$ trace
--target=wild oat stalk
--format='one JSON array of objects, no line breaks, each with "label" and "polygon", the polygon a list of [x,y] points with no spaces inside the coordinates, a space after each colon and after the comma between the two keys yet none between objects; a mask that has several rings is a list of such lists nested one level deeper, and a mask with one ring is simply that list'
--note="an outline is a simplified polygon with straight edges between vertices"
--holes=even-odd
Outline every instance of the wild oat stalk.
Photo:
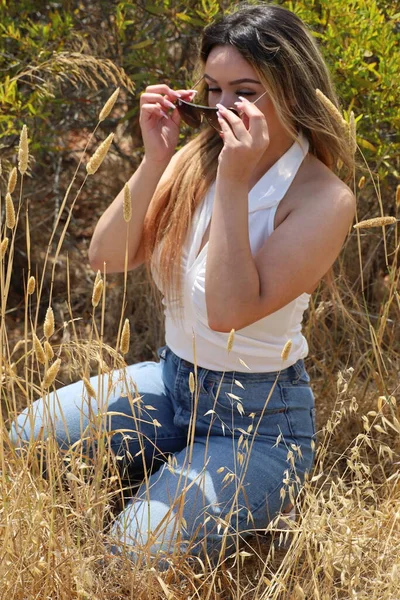
[{"label": "wild oat stalk", "polygon": [[122,354],[127,354],[129,350],[130,342],[130,328],[129,319],[126,318],[125,321],[122,331],[121,337],[120,348]]},{"label": "wild oat stalk", "polygon": [[132,213],[131,192],[128,184],[126,183],[124,187],[123,209],[123,217],[125,221],[125,222],[129,223],[131,219]]},{"label": "wild oat stalk", "polygon": [[2,241],[0,245],[0,259],[3,259],[7,251],[9,240],[6,236]]},{"label": "wild oat stalk", "polygon": [[44,334],[47,339],[48,339],[53,335],[55,327],[54,314],[52,307],[48,307],[45,318],[44,325]]},{"label": "wild oat stalk", "polygon": [[27,128],[24,124],[20,136],[20,140],[18,154],[18,166],[19,170],[22,175],[27,171],[28,165],[29,154],[28,135]]},{"label": "wild oat stalk", "polygon": [[27,291],[28,295],[32,295],[34,293],[36,285],[35,277],[34,276],[30,276],[28,280],[27,287]]},{"label": "wild oat stalk", "polygon": [[235,334],[235,329],[231,329],[231,331],[230,331],[227,343],[227,352],[230,353],[233,347]]},{"label": "wild oat stalk", "polygon": [[100,113],[99,118],[99,122],[101,122],[106,118],[107,118],[114,106],[119,94],[120,88],[118,87],[110,97],[105,104]]},{"label": "wild oat stalk", "polygon": [[38,361],[42,364],[46,364],[46,356],[43,348],[40,341],[36,335],[37,334],[33,333],[33,348]]},{"label": "wild oat stalk", "polygon": [[49,368],[46,373],[43,382],[43,386],[46,388],[50,387],[53,383],[58,373],[61,363],[61,359],[58,358]]},{"label": "wild oat stalk", "polygon": [[281,357],[283,361],[286,361],[288,358],[291,351],[292,345],[292,341],[290,338],[285,344],[281,353]]},{"label": "wild oat stalk", "polygon": [[348,125],[347,123],[338,109],[333,103],[322,91],[317,88],[316,91],[316,95],[325,108],[326,110],[343,131],[348,132]]},{"label": "wild oat stalk", "polygon": [[355,229],[368,228],[391,225],[397,222],[397,218],[390,216],[385,216],[364,220],[359,222],[352,227]]},{"label": "wild oat stalk", "polygon": [[[92,299],[92,305],[94,308],[98,306],[99,303],[103,293],[103,286],[104,288],[103,280],[100,275],[100,277],[98,280],[96,276],[96,278],[95,283],[93,288]],[[100,271],[97,272],[100,273]]]},{"label": "wild oat stalk", "polygon": [[8,191],[6,197],[6,224],[9,229],[13,229],[15,227],[16,221],[15,211],[14,206],[11,195]]},{"label": "wild oat stalk", "polygon": [[14,191],[16,186],[17,180],[17,169],[15,166],[11,171],[9,175],[8,186],[7,185],[7,190],[11,195]]},{"label": "wild oat stalk", "polygon": [[92,156],[89,160],[86,166],[86,170],[89,175],[95,174],[98,169],[101,165],[105,157],[106,156],[111,145],[114,137],[114,133],[111,133],[100,145]]}]

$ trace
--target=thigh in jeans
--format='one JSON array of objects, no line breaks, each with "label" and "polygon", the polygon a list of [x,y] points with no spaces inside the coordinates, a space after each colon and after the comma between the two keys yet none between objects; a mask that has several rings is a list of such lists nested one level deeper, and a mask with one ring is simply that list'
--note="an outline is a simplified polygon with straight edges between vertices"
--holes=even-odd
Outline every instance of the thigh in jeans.
[{"label": "thigh in jeans", "polygon": [[133,471],[143,467],[143,458],[150,467],[152,461],[158,458],[163,459],[166,454],[180,450],[186,444],[186,432],[177,428],[173,421],[175,409],[173,400],[164,385],[163,376],[164,360],[159,363],[149,361],[132,365],[123,370],[114,372],[112,376],[91,377],[90,381],[96,393],[97,399],[89,398],[82,381],[61,388],[34,402],[31,407],[20,414],[11,428],[10,437],[15,446],[21,446],[24,442],[44,440],[53,435],[60,447],[67,449],[84,438],[85,451],[90,455],[92,446],[91,441],[99,432],[107,432],[107,437],[114,453],[124,457],[124,462],[132,467]]},{"label": "thigh in jeans", "polygon": [[[281,382],[275,382],[272,375],[261,381],[257,375],[242,378],[244,387],[237,392],[233,384],[237,376],[230,375],[223,384],[216,386],[216,377],[212,372],[203,379],[198,404],[197,431],[208,431],[208,435],[196,435],[191,455],[188,448],[175,455],[172,461],[149,479],[148,486],[141,486],[137,496],[119,517],[114,526],[113,533],[128,549],[133,558],[137,559],[143,547],[152,554],[169,554],[174,551],[181,552],[188,548],[190,553],[201,553],[205,550],[209,556],[218,557],[221,548],[231,553],[239,537],[246,537],[256,530],[262,529],[295,498],[304,480],[305,472],[311,470],[313,462],[312,441],[315,435],[314,401],[308,380],[295,377],[296,373],[284,373]],[[237,407],[239,393],[242,399],[240,409]]]}]

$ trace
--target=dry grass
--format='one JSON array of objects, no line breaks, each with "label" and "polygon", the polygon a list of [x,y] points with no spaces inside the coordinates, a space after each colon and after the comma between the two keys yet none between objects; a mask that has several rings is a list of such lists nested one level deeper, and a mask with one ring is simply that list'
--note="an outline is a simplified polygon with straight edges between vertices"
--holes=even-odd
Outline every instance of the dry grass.
[{"label": "dry grass", "polygon": [[[187,557],[173,554],[168,571],[160,571],[148,548],[142,548],[143,562],[135,565],[125,555],[115,556],[110,551],[110,523],[123,502],[124,483],[120,466],[108,448],[103,422],[107,407],[107,395],[101,399],[102,409],[94,418],[87,436],[94,448],[89,460],[83,442],[63,452],[51,439],[29,443],[18,452],[10,445],[7,431],[12,418],[38,397],[45,396],[60,376],[65,384],[70,378],[83,380],[87,397],[99,397],[89,380],[89,374],[107,375],[139,357],[145,345],[161,346],[162,331],[154,314],[154,305],[148,303],[148,291],[141,271],[124,278],[120,289],[106,273],[97,274],[92,293],[90,284],[85,285],[88,304],[93,308],[90,322],[84,324],[72,310],[74,302],[68,261],[62,265],[66,272],[65,311],[62,319],[56,297],[52,297],[55,269],[73,209],[88,176],[84,178],[59,236],[54,256],[51,252],[52,231],[47,252],[43,252],[43,272],[32,281],[30,247],[28,242],[23,338],[16,340],[6,318],[15,247],[15,230],[19,228],[23,178],[12,236],[1,223],[2,254],[0,263],[1,325],[2,421],[0,425],[0,558],[1,598],[116,599],[120,598],[217,599],[237,598],[293,600],[305,598],[397,600],[400,581],[400,497],[399,450],[400,418],[398,406],[400,275],[397,265],[399,246],[396,227],[375,231],[352,230],[339,262],[338,295],[331,297],[322,286],[313,298],[304,328],[311,348],[307,366],[313,381],[318,413],[318,442],[315,468],[295,502],[300,515],[296,524],[281,516],[249,543],[244,541],[236,554],[215,567],[197,558],[194,564]],[[149,325],[131,342],[126,287],[135,281],[134,322],[146,321]],[[374,297],[368,286],[374,248],[383,246],[387,274],[375,278]],[[40,318],[40,302],[46,270],[51,272],[51,293],[45,320]],[[240,463],[245,471],[256,427],[242,443]],[[114,344],[106,343],[106,326],[118,305],[122,307],[117,322],[112,323]],[[243,482],[226,472],[239,492]],[[196,397],[196,375],[191,375],[190,388]],[[59,214],[64,210],[72,186],[69,186]],[[279,549],[275,542],[290,543],[289,550]],[[6,234],[10,235],[9,247],[2,250]],[[235,344],[231,330],[227,351]],[[290,351],[290,340],[283,350],[283,359]],[[134,405],[140,401],[134,393],[129,398]],[[378,199],[383,213],[383,203],[377,187]],[[60,226],[60,214],[54,227]],[[293,492],[289,481],[288,496]],[[46,477],[41,475],[46,464]]]}]

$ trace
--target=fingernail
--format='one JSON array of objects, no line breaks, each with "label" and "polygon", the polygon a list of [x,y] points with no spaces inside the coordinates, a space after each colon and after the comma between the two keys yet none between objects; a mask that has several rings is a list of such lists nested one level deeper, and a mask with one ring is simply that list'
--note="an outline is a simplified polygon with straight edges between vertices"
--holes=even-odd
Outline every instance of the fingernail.
[{"label": "fingernail", "polygon": [[198,90],[187,90],[193,94],[197,94],[198,92]]},{"label": "fingernail", "polygon": [[162,116],[167,119],[169,118],[167,114],[163,111],[161,111]]},{"label": "fingernail", "polygon": [[248,101],[246,98],[238,96],[239,98],[242,102],[247,102],[245,101],[249,102]]},{"label": "fingernail", "polygon": [[224,106],[218,103],[217,102],[216,106],[220,111],[221,109],[224,110],[225,108]]},{"label": "fingernail", "polygon": [[234,105],[237,105],[243,103],[241,101],[238,101],[234,102]]},{"label": "fingernail", "polygon": [[175,109],[175,105],[171,102],[169,100],[165,99],[164,102],[164,104],[171,108]]}]

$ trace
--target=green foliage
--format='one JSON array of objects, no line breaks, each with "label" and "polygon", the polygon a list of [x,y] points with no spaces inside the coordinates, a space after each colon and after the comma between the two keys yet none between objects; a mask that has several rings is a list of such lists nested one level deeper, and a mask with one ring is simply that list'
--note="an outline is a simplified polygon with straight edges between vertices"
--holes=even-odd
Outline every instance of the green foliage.
[{"label": "green foliage", "polygon": [[364,150],[369,161],[374,161],[382,179],[389,174],[399,177],[399,173],[397,169],[400,146],[400,101],[398,79],[400,64],[399,44],[400,24],[400,12],[396,11],[395,3],[372,0],[301,0],[279,2],[284,6],[292,10],[309,25],[317,39],[332,73],[344,109],[348,114],[352,109],[358,119],[358,145]]},{"label": "green foliage", "polygon": [[[163,81],[175,87],[191,84],[197,44],[202,28],[222,12],[232,10],[239,3],[227,0],[154,0],[107,2],[73,2],[66,0],[56,3],[45,1],[21,0],[17,3],[4,0],[0,3],[0,68],[4,75],[0,82],[0,143],[3,148],[14,144],[22,124],[27,123],[32,133],[40,126],[40,144],[43,154],[57,147],[57,139],[71,127],[93,127],[100,107],[117,83],[131,93],[136,85],[138,93],[147,85]],[[277,0],[280,4],[295,12],[309,25],[321,48],[333,75],[345,113],[355,112],[358,128],[358,142],[370,165],[377,169],[382,180],[388,175],[398,176],[400,109],[398,86],[400,15],[393,4],[377,0]],[[128,103],[128,109],[120,120],[130,121],[134,131],[138,131],[138,102]]]}]

